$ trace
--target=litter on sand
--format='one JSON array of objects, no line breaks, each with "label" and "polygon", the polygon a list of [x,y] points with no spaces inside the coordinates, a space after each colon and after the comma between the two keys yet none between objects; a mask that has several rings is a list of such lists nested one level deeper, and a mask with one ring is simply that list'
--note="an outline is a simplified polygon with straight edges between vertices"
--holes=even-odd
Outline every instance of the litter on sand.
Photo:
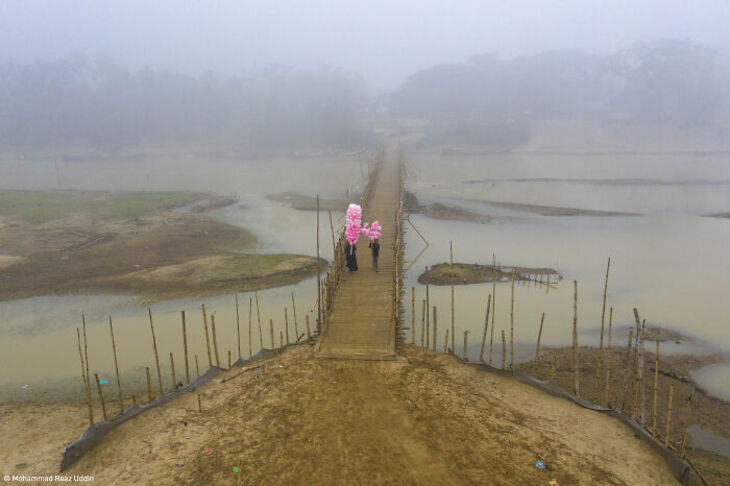
[{"label": "litter on sand", "polygon": [[213,449],[211,448],[205,448],[202,450],[202,454],[208,456],[212,454],[213,453]]},{"label": "litter on sand", "polygon": [[546,466],[543,460],[539,459],[534,464],[534,465],[537,469],[544,470]]},{"label": "litter on sand", "polygon": [[558,482],[556,481],[558,480],[553,479],[551,481],[550,479],[549,486],[559,486]]},{"label": "litter on sand", "polygon": [[99,383],[103,385],[103,384],[107,384],[108,382],[108,380],[104,379],[100,380]]},{"label": "litter on sand", "polygon": [[233,472],[237,473],[240,472],[240,469],[236,466],[233,467]]}]

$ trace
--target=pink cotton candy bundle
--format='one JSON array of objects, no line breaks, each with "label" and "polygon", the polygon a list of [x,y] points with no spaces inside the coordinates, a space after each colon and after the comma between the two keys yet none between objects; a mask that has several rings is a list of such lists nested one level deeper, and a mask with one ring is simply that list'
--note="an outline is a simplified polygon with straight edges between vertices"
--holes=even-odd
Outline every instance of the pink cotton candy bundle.
[{"label": "pink cotton candy bundle", "polygon": [[358,241],[361,228],[362,208],[356,204],[350,204],[346,213],[346,239],[350,245],[354,245]]},{"label": "pink cotton candy bundle", "polygon": [[382,228],[379,224],[377,220],[372,223],[373,224],[365,223],[362,228],[362,233],[370,239],[371,241],[377,239],[381,238],[381,234]]}]

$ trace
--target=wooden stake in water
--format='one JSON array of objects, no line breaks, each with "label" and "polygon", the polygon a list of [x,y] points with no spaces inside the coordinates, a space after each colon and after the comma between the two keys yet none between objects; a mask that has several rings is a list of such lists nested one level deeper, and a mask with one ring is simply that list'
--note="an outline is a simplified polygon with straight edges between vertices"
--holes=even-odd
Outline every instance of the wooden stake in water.
[{"label": "wooden stake in water", "polygon": [[682,422],[682,426],[683,432],[679,452],[681,457],[685,457],[686,449],[687,432],[687,428],[691,407],[692,393],[688,397],[686,404],[684,416]]},{"label": "wooden stake in water", "polygon": [[211,321],[211,325],[213,338],[213,344],[216,362],[216,367],[220,368],[219,356],[217,344],[217,338],[215,322],[215,313],[212,313],[210,317]]},{"label": "wooden stake in water", "polygon": [[271,348],[272,350],[275,349],[274,330],[273,319],[270,319],[270,328]]},{"label": "wooden stake in water", "polygon": [[311,339],[310,324],[309,316],[307,315],[305,315],[305,320],[307,332],[308,339]]},{"label": "wooden stake in water", "polygon": [[669,398],[667,417],[665,438],[664,447],[668,447],[669,443],[671,422],[672,409],[674,389],[674,383],[670,383]]},{"label": "wooden stake in water", "polygon": [[288,310],[285,306],[284,312],[285,324],[286,344],[290,344],[289,337],[288,317]]},{"label": "wooden stake in water", "polygon": [[90,380],[89,364],[88,353],[88,346],[87,341],[86,326],[85,315],[82,311],[82,324],[84,347],[84,356],[86,375],[86,383],[88,394],[91,397]]},{"label": "wooden stake in water", "polygon": [[[436,341],[437,333],[437,307],[433,305],[433,332],[434,340],[433,347],[434,351],[437,351],[437,345]],[[452,346],[452,352],[454,351]],[[452,334],[453,334],[453,330],[452,329]],[[452,338],[452,342],[453,344],[453,340]],[[453,335],[452,336],[453,339]]]},{"label": "wooden stake in water", "polygon": [[641,336],[637,350],[637,377],[639,384],[640,391],[639,414],[639,420],[642,425],[645,424],[646,418],[646,402],[644,380],[644,355],[643,350],[645,321],[641,324],[641,329],[639,329],[639,322],[640,320],[638,310],[635,308],[633,309],[637,328],[637,332],[641,331]]},{"label": "wooden stake in water", "polygon": [[103,417],[105,421],[108,420],[106,411],[104,398],[103,395],[101,388],[100,382],[98,378],[98,374],[96,372],[95,374],[95,379],[97,386],[99,396],[102,410]]},{"label": "wooden stake in water", "polygon": [[[451,292],[451,344],[453,352],[455,353],[455,314],[454,291],[454,283],[453,260],[453,245],[451,240],[450,242],[450,254]],[[434,333],[436,329],[436,324],[434,322]]]},{"label": "wooden stake in water", "polygon": [[468,360],[467,355],[467,349],[468,351],[467,342],[467,338],[469,331],[467,330],[465,331],[464,332],[464,341],[463,356],[463,360],[466,361]]},{"label": "wooden stake in water", "polygon": [[597,403],[598,401],[600,373],[602,363],[603,347],[604,329],[606,305],[606,301],[608,278],[610,266],[610,258],[609,256],[606,271],[603,298],[602,308],[601,327],[599,348],[596,371],[594,390],[594,396],[593,401]]},{"label": "wooden stake in water", "polygon": [[502,362],[501,369],[505,369],[506,348],[505,334],[504,330],[501,330],[502,342]]},{"label": "wooden stake in water", "polygon": [[248,344],[249,358],[252,358],[253,354],[252,353],[252,310],[253,300],[251,297],[249,300],[249,304],[248,327]]},{"label": "wooden stake in water", "polygon": [[190,383],[189,363],[188,352],[187,340],[186,327],[186,322],[185,313],[184,309],[181,313],[182,328],[184,349],[185,370],[186,374],[186,384]]},{"label": "wooden stake in water", "polygon": [[412,339],[412,343],[415,344],[415,289],[413,286],[411,289],[411,298],[411,321]]},{"label": "wooden stake in water", "polygon": [[155,357],[158,379],[159,393],[162,394],[163,392],[163,387],[161,377],[161,373],[160,369],[158,351],[153,323],[152,315],[151,312],[151,308],[148,308],[148,311],[153,343],[153,348]]},{"label": "wooden stake in water", "polygon": [[488,298],[484,328],[483,336],[481,344],[479,360],[480,362],[484,362],[484,353],[486,341],[490,313],[491,301],[493,295],[489,294]]},{"label": "wooden stake in water", "polygon": [[446,354],[448,350],[448,345],[449,329],[447,328],[445,332],[445,336],[443,349],[443,353]]},{"label": "wooden stake in water", "polygon": [[230,369],[232,365],[231,350],[228,350],[228,369]]},{"label": "wooden stake in water", "polygon": [[151,402],[153,399],[152,390],[151,386],[150,371],[149,367],[146,367],[146,378],[148,397],[148,402]]},{"label": "wooden stake in water", "polygon": [[539,359],[539,354],[541,338],[545,314],[544,311],[541,316],[540,324],[539,329],[536,348],[535,361],[537,362]]},{"label": "wooden stake in water", "polygon": [[577,324],[578,320],[577,313],[577,296],[578,288],[577,281],[574,279],[573,320],[573,338],[572,345],[573,349],[572,356],[572,370],[574,377],[574,394],[577,398],[579,395],[579,364],[578,343]]},{"label": "wooden stake in water", "polygon": [[243,358],[242,357],[241,348],[241,344],[240,323],[239,310],[238,293],[235,293],[236,316],[237,331],[238,353],[239,359]]},{"label": "wooden stake in water", "polygon": [[200,376],[199,369],[198,356],[196,353],[194,356],[195,360],[196,370],[196,374],[199,379]]},{"label": "wooden stake in water", "polygon": [[210,346],[210,340],[208,326],[207,316],[205,306],[205,304],[201,304],[202,316],[203,316],[204,330],[206,341],[206,345],[207,353],[208,357],[209,367],[212,367],[212,358]]},{"label": "wooden stake in water", "polygon": [[613,307],[610,307],[609,312],[608,344],[608,347],[606,359],[606,372],[605,391],[605,395],[604,400],[607,407],[611,406],[609,400],[609,388],[611,376],[612,345],[612,323]]},{"label": "wooden stake in water", "polygon": [[256,305],[257,317],[258,328],[260,341],[260,349],[264,349],[262,328],[260,314],[259,300],[258,299],[257,292],[255,289],[254,293]]},{"label": "wooden stake in water", "polygon": [[424,298],[422,301],[422,310],[421,331],[421,347],[424,347],[424,341],[426,332],[425,329],[425,324],[426,316],[427,312],[426,301]]},{"label": "wooden stake in water", "polygon": [[626,411],[628,396],[632,379],[633,373],[631,345],[633,338],[633,331],[634,330],[630,329],[628,338],[627,347],[626,362],[627,372],[624,381],[624,390],[623,399],[621,405],[621,411]]},{"label": "wooden stake in water", "polygon": [[492,365],[493,340],[494,328],[495,324],[496,302],[496,281],[497,277],[496,270],[496,257],[493,252],[493,290],[492,294],[493,298],[492,303],[492,308],[491,329],[490,336],[489,359],[489,364]]},{"label": "wooden stake in water", "polygon": [[514,359],[514,289],[515,275],[515,271],[513,268],[512,272],[511,285],[511,294],[510,317],[510,369],[513,369]]},{"label": "wooden stake in water", "polygon": [[120,381],[120,377],[118,365],[117,356],[113,328],[112,319],[109,315],[109,322],[113,353],[117,383],[120,412],[121,414],[123,411],[123,406],[122,393]]},{"label": "wooden stake in water", "polygon": [[283,348],[284,346],[284,340],[283,331],[280,331],[280,348]]},{"label": "wooden stake in water", "polygon": [[654,385],[654,393],[653,414],[653,418],[652,433],[653,437],[656,437],[657,411],[658,387],[659,358],[659,340],[656,340],[655,368]]},{"label": "wooden stake in water", "polygon": [[177,386],[176,375],[175,377],[174,359],[173,354],[174,353],[170,352],[171,373],[172,383],[172,391],[176,390]]},{"label": "wooden stake in water", "polygon": [[93,425],[93,414],[91,398],[89,391],[88,381],[85,372],[85,368],[83,355],[81,347],[81,341],[80,332],[77,327],[77,333],[78,347],[80,358],[82,377],[84,384],[84,389],[86,394],[87,400],[89,419],[90,425]]},{"label": "wooden stake in water", "polygon": [[295,299],[294,298],[294,293],[292,292],[291,294],[293,310],[293,318],[294,322],[295,336],[297,340],[299,339],[298,326],[296,311]]},{"label": "wooden stake in water", "polygon": [[202,412],[202,403],[201,399],[202,395],[203,394],[199,393],[197,395],[198,408],[199,412]]},{"label": "wooden stake in water", "polygon": [[[429,342],[430,328],[430,322],[429,309],[431,309],[430,303],[429,290],[429,284],[427,281],[426,288],[426,348],[430,348]],[[428,271],[428,267],[426,267],[426,271]]]},{"label": "wooden stake in water", "polygon": [[[316,198],[316,251],[317,249],[316,258],[317,283],[318,301],[317,299],[318,312],[317,325],[319,329],[322,324],[323,317],[322,312],[322,293],[320,269],[320,246],[319,235],[320,227],[319,229],[320,209],[319,196],[317,193]],[[272,350],[274,345],[273,342],[273,334],[272,337]]]}]

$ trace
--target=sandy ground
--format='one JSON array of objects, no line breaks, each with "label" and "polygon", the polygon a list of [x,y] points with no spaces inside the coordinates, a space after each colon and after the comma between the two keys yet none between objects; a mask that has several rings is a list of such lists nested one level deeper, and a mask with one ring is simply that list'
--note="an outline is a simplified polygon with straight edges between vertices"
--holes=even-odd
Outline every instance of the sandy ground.
[{"label": "sandy ground", "polygon": [[[314,359],[309,345],[297,346],[224,383],[212,383],[201,391],[203,411],[197,411],[197,396],[192,393],[167,405],[148,412],[113,430],[103,442],[68,470],[68,474],[91,474],[97,484],[253,484],[548,484],[553,478],[560,484],[663,485],[678,484],[664,461],[619,421],[585,410],[566,400],[548,396],[528,386],[461,365],[453,358],[405,345],[397,362],[338,361]],[[3,420],[3,448],[13,452],[1,455],[0,469],[4,473],[40,474],[54,471],[63,442],[77,437],[85,426],[82,406],[43,414],[3,409],[3,418],[14,413],[15,420]],[[539,471],[532,463],[541,455],[548,469]],[[212,449],[210,456],[202,453],[207,447]],[[236,368],[223,376],[234,376]]]}]

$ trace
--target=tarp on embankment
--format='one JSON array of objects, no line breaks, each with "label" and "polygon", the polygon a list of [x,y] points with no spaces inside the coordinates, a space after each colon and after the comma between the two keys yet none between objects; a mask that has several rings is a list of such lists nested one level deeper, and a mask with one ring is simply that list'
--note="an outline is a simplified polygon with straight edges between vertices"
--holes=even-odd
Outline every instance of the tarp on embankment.
[{"label": "tarp on embankment", "polygon": [[670,467],[673,473],[683,485],[698,485],[703,483],[698,474],[693,474],[694,469],[691,464],[672,451],[665,447],[661,441],[654,437],[634,419],[624,413],[598,405],[575,396],[563,389],[553,380],[541,380],[523,371],[515,371],[498,369],[483,363],[471,363],[457,357],[461,361],[478,370],[502,376],[509,377],[538,389],[553,396],[565,398],[584,408],[612,416],[622,421],[633,431],[636,438],[642,440],[648,444],[660,455],[661,455]]},{"label": "tarp on embankment", "polygon": [[[62,472],[89,451],[101,442],[109,431],[127,421],[146,411],[171,402],[185,393],[193,392],[207,384],[215,377],[226,369],[213,366],[202,375],[189,384],[175,390],[164,393],[151,402],[144,404],[135,404],[110,420],[94,423],[77,439],[67,445],[62,454],[60,472]],[[249,365],[257,361],[268,358],[282,351],[288,346],[274,350],[263,349],[251,358],[245,360],[239,358],[230,368]]]}]

